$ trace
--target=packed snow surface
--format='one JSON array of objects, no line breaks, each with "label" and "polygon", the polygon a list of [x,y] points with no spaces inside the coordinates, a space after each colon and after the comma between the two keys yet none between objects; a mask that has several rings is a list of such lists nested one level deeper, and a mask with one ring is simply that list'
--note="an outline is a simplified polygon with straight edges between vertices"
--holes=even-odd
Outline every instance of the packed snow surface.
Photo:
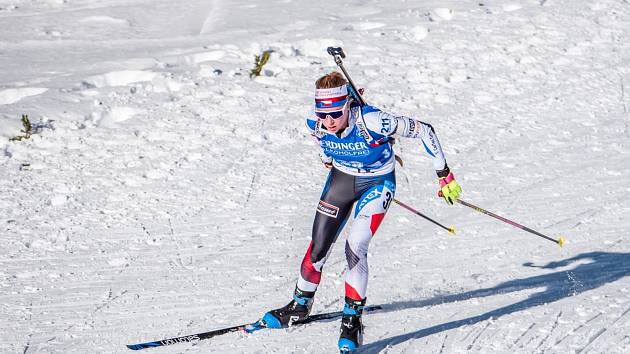
[{"label": "packed snow surface", "polygon": [[[629,353],[630,345],[630,3],[626,0],[401,1],[193,0],[0,0],[0,353],[127,353],[125,345],[196,333],[254,321],[266,311],[288,303],[310,235],[312,218],[326,175],[304,126],[304,115],[313,101],[314,80],[336,68],[325,47],[344,46],[346,67],[370,103],[392,113],[415,117],[434,125],[450,165],[463,189],[463,199],[555,238],[566,237],[564,248],[460,205],[448,206],[436,196],[437,181],[429,159],[417,141],[400,139],[395,147],[406,163],[398,171],[397,198],[458,231],[455,237],[394,204],[371,243],[368,303],[384,309],[365,316],[365,353]],[[334,353],[340,321],[332,320],[284,330],[263,331],[250,335],[234,333],[201,342],[148,349],[151,353]],[[337,244],[328,260],[313,312],[339,311],[343,305],[344,245]],[[267,49],[273,51],[259,78],[249,79],[255,57]],[[33,136],[16,142],[8,139],[22,134],[21,114],[27,114],[33,126]]]}]

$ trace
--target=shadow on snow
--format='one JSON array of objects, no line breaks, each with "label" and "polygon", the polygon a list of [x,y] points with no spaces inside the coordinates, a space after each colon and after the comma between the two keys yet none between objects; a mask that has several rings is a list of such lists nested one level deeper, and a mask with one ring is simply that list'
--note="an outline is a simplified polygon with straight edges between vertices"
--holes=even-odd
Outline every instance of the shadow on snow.
[{"label": "shadow on snow", "polygon": [[[590,260],[590,263],[581,264],[570,270],[558,271],[553,273],[505,282],[491,288],[480,289],[462,293],[437,297],[424,300],[398,302],[382,305],[384,312],[390,312],[454,302],[536,288],[545,288],[545,290],[532,294],[525,300],[475,316],[440,324],[413,332],[379,340],[365,345],[361,348],[361,352],[366,353],[378,352],[390,346],[396,345],[412,339],[417,339],[445,331],[472,324],[520,311],[546,303],[551,303],[616,281],[630,274],[630,253],[591,252],[583,254],[557,262],[552,262],[538,268],[549,269],[554,269],[567,266],[576,261]],[[525,266],[536,267],[530,263],[524,263]]]}]

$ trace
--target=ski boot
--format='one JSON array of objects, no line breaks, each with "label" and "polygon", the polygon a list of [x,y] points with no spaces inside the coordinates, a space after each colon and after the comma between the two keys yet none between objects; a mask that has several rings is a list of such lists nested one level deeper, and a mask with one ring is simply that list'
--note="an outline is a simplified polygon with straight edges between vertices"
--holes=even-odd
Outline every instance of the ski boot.
[{"label": "ski boot", "polygon": [[297,287],[294,292],[293,299],[284,307],[267,312],[263,316],[259,321],[245,328],[246,332],[250,333],[263,328],[271,328],[275,329],[280,328],[285,328],[292,325],[295,322],[303,320],[309,316],[313,302],[314,292],[301,291]]},{"label": "ski boot", "polygon": [[353,300],[346,297],[341,323],[340,338],[338,342],[338,346],[341,354],[352,353],[362,345],[363,327],[361,317],[366,299],[360,300]]}]

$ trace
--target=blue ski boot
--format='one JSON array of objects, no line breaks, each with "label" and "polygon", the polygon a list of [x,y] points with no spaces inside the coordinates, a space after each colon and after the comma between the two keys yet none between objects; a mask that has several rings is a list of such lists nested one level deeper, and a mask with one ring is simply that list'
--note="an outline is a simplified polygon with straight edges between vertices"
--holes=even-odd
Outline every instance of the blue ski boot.
[{"label": "blue ski boot", "polygon": [[345,300],[346,302],[344,306],[341,324],[340,334],[340,338],[338,342],[338,346],[341,354],[352,353],[356,351],[362,344],[363,331],[363,327],[361,319],[362,312],[365,304],[366,299],[360,300],[353,300],[346,297]]},{"label": "blue ski boot", "polygon": [[313,302],[314,292],[301,291],[296,287],[292,300],[284,307],[267,312],[259,321],[247,327],[245,331],[250,333],[263,328],[273,328],[273,329],[290,327],[292,323],[306,319],[309,315],[312,307]]}]

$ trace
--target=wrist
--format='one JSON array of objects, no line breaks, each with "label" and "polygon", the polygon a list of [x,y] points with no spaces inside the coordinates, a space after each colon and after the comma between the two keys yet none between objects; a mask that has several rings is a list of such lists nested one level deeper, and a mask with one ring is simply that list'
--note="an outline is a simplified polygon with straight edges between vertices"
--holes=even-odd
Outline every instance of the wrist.
[{"label": "wrist", "polygon": [[439,179],[440,178],[446,178],[450,174],[450,170],[448,166],[449,165],[445,165],[444,169],[440,170],[437,170],[436,173]]},{"label": "wrist", "polygon": [[445,177],[440,177],[439,180],[439,184],[440,188],[442,188],[447,185],[456,180],[452,172],[449,172],[447,176]]}]

